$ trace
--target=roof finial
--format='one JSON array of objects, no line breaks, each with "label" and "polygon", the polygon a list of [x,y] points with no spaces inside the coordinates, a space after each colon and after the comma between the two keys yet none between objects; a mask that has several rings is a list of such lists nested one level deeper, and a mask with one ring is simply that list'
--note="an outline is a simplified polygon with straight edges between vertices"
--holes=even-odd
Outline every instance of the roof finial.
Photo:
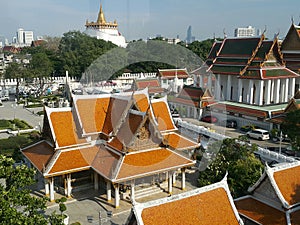
[{"label": "roof finial", "polygon": [[262,35],[266,35],[265,34],[267,30],[267,26],[265,24],[265,28],[263,32],[262,31]]},{"label": "roof finial", "polygon": [[216,41],[216,37],[214,32],[213,35],[214,43]]},{"label": "roof finial", "polygon": [[294,19],[292,15],[291,18],[292,24],[294,24]]},{"label": "roof finial", "polygon": [[280,29],[278,29],[278,32],[274,34],[274,39],[277,39],[280,33]]},{"label": "roof finial", "polygon": [[225,27],[223,30],[224,38],[225,40],[227,37],[227,35],[225,31]]},{"label": "roof finial", "polygon": [[105,17],[104,14],[102,7],[102,3],[100,1],[100,10],[98,16],[97,23],[103,24],[106,23]]}]

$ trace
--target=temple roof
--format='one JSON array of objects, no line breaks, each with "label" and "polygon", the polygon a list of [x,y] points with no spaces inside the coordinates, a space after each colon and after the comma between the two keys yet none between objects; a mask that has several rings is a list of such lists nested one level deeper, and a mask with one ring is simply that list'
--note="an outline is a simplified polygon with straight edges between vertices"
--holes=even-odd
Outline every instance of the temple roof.
[{"label": "temple roof", "polygon": [[250,192],[255,192],[256,188],[263,182],[264,178],[268,178],[271,183],[273,189],[280,200],[283,208],[289,209],[300,203],[300,188],[299,190],[300,182],[300,162],[296,162],[294,163],[289,163],[279,166],[272,168],[266,166],[265,172],[259,180],[251,187],[249,189]]},{"label": "temple roof", "polygon": [[134,91],[141,90],[147,88],[148,88],[148,93],[151,94],[162,93],[165,91],[163,87],[162,89],[158,79],[156,78],[148,78],[146,79],[136,79],[134,80],[130,89],[125,91]]},{"label": "temple roof", "polygon": [[79,145],[87,143],[87,141],[83,138],[81,138],[81,136],[77,128],[75,119],[71,110],[72,109],[68,107],[64,108],[50,108],[46,107],[45,110],[47,115],[49,119],[49,124],[51,128],[53,138],[57,148],[65,147],[68,146]]},{"label": "temple roof", "polygon": [[158,76],[162,78],[160,79],[174,79],[176,77],[180,79],[184,79],[189,77],[189,75],[186,69],[186,68],[182,69],[158,69]]},{"label": "temple roof", "polygon": [[284,211],[275,208],[260,201],[256,199],[251,196],[247,196],[234,201],[239,213],[243,216],[249,218],[257,223],[267,225],[281,225],[288,224],[286,220],[286,215]]},{"label": "temple roof", "polygon": [[234,204],[227,184],[226,180],[218,183],[189,191],[184,193],[161,199],[143,203],[136,203],[134,204],[130,215],[128,219],[128,225],[138,224],[139,225],[161,225],[184,224],[198,224],[202,225],[219,224],[242,224],[241,218],[239,216]]},{"label": "temple roof", "polygon": [[173,102],[188,105],[195,107],[199,107],[197,108],[203,107],[203,105],[200,105],[201,101],[211,101],[214,99],[213,98],[209,90],[199,87],[190,86],[184,85],[181,91],[178,96],[174,99],[171,101]]},{"label": "temple roof", "polygon": [[175,125],[171,116],[170,110],[167,102],[167,98],[165,96],[164,98],[156,99],[152,100],[151,103],[154,116],[158,124],[158,129],[162,132],[177,130],[176,126]]},{"label": "temple roof", "polygon": [[120,182],[157,173],[163,171],[175,170],[180,168],[193,166],[195,162],[178,154],[172,150],[186,150],[198,147],[199,144],[176,133],[177,129],[172,120],[166,98],[156,99],[150,102],[147,89],[136,92],[104,95],[81,95],[73,96],[74,108],[46,108],[46,121],[43,127],[51,129],[54,146],[46,142],[40,142],[21,151],[45,177],[49,177],[86,170],[93,169],[106,178],[114,182]]},{"label": "temple roof", "polygon": [[54,154],[55,153],[54,148],[51,144],[45,141],[42,141],[35,144],[22,149],[22,153],[24,154],[26,158],[30,160],[33,165],[38,169],[38,171],[42,172],[47,165]]},{"label": "temple roof", "polygon": [[90,28],[103,29],[101,28],[108,29],[117,29],[118,25],[116,21],[112,22],[107,22],[105,18],[104,13],[102,6],[102,4],[100,4],[100,9],[98,14],[97,21],[95,22],[89,22],[87,19],[85,27]]},{"label": "temple roof", "polygon": [[211,52],[207,60],[206,64],[210,66],[207,71],[211,71],[215,74],[228,75],[235,75],[242,79],[262,79],[285,78],[298,77],[298,74],[285,67],[282,54],[280,53],[277,37],[273,40],[265,40],[264,34],[260,37],[242,38],[225,38],[222,43],[218,42],[213,45]]}]

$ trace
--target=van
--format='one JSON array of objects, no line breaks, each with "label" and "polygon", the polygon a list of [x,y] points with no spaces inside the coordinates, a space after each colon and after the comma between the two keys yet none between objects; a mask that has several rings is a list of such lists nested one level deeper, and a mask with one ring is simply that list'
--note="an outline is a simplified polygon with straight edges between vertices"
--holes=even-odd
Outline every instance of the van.
[{"label": "van", "polygon": [[270,136],[269,138],[269,132],[267,130],[259,129],[254,129],[252,130],[248,132],[247,131],[247,135],[248,137],[260,140],[269,140]]}]

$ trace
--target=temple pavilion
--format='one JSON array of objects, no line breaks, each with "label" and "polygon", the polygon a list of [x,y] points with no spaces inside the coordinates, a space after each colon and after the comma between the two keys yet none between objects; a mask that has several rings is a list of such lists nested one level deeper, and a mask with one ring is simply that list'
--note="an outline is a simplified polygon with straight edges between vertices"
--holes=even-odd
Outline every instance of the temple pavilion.
[{"label": "temple pavilion", "polygon": [[148,90],[115,94],[91,95],[73,95],[73,107],[57,108],[51,108],[45,107],[45,113],[43,130],[44,140],[21,150],[24,155],[43,177],[45,186],[45,195],[49,196],[51,201],[55,200],[55,190],[69,197],[75,191],[91,185],[97,190],[106,190],[107,201],[112,201],[114,196],[114,207],[120,207],[120,196],[127,192],[130,199],[134,201],[135,193],[135,186],[143,184],[151,179],[151,184],[159,185],[162,183],[167,184],[167,191],[172,194],[172,185],[177,174],[181,173],[181,188],[185,190],[185,172],[187,168],[191,167],[196,163],[187,156],[200,145],[180,134],[171,117],[166,97],[153,100],[149,100]]}]

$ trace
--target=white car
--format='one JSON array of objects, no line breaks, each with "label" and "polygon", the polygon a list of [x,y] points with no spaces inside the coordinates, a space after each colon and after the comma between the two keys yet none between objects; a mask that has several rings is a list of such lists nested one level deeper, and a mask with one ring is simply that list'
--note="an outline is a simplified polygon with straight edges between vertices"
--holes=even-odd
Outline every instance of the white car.
[{"label": "white car", "polygon": [[253,138],[260,140],[269,140],[270,136],[269,138],[269,132],[267,130],[259,129],[254,129],[252,130],[248,132],[247,131],[247,136]]}]

